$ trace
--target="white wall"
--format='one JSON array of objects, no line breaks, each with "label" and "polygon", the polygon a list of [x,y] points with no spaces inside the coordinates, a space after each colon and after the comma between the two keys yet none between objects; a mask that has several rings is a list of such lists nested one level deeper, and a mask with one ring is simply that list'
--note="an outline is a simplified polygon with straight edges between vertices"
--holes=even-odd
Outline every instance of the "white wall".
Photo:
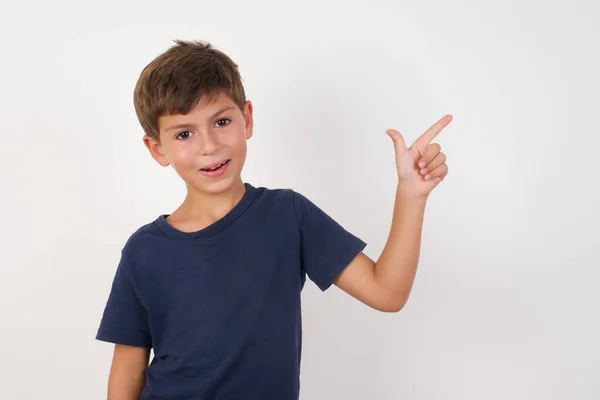
[{"label": "white wall", "polygon": [[3,4],[0,14],[0,119],[3,228],[0,270],[0,390],[2,399],[103,399],[112,348],[94,339],[121,247],[134,229],[177,206],[185,191],[172,169],[162,169],[147,155],[132,104],[132,90],[141,68],[178,38],[209,40],[238,62],[255,110],[256,123],[244,179],[256,185],[296,188],[369,243],[367,254],[376,258],[384,246],[390,222],[395,185],[393,146],[383,130],[394,126],[410,141],[447,112],[455,119],[437,138],[448,156],[450,175],[433,193],[427,209],[421,262],[412,297],[403,312],[389,315],[373,311],[335,288],[322,295],[311,282],[304,291],[305,346],[303,351],[302,399],[600,399],[600,267],[600,198],[598,184],[600,60],[600,6],[595,1],[474,1],[368,2],[305,1],[289,4],[232,1],[148,2],[40,2]]}]

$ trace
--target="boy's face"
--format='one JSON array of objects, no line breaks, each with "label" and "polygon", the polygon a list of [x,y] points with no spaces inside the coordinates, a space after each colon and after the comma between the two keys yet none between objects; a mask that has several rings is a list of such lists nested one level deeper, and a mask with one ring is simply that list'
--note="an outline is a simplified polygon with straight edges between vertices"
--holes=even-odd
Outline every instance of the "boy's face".
[{"label": "boy's face", "polygon": [[246,141],[252,136],[253,128],[252,105],[250,101],[245,102],[243,113],[226,93],[222,93],[209,103],[202,99],[187,115],[160,116],[158,123],[160,135],[160,143],[147,136],[143,140],[155,160],[163,166],[172,165],[180,177],[185,181],[188,188],[207,194],[218,194],[230,188],[239,181],[246,157],[247,146]]}]

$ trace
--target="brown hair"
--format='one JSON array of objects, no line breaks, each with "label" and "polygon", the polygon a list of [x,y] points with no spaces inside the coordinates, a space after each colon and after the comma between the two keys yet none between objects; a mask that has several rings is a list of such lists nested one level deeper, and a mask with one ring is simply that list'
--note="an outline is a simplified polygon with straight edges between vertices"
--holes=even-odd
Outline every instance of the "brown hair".
[{"label": "brown hair", "polygon": [[210,101],[223,91],[232,99],[243,112],[246,99],[241,77],[236,63],[224,53],[214,48],[210,43],[197,41],[190,41],[174,40],[176,44],[157,57],[142,70],[134,91],[134,105],[137,116],[144,131],[147,135],[159,141],[158,119],[162,116],[180,114],[187,114],[201,99]]}]

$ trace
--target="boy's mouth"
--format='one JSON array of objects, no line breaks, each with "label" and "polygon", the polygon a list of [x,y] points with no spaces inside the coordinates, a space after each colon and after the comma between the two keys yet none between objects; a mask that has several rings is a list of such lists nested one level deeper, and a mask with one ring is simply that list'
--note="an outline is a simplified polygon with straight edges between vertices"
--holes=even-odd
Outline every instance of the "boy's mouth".
[{"label": "boy's mouth", "polygon": [[199,169],[202,171],[208,172],[212,172],[218,170],[231,161],[229,159],[217,164],[212,164],[214,165],[203,168]]}]

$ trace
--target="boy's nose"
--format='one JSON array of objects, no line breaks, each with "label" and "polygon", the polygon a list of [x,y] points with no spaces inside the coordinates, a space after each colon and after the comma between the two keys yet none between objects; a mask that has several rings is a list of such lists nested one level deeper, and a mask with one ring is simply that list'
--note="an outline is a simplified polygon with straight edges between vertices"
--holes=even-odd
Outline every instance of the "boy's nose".
[{"label": "boy's nose", "polygon": [[212,129],[202,135],[201,145],[201,149],[202,155],[208,155],[214,153],[219,148],[220,144],[218,138],[216,134]]}]

